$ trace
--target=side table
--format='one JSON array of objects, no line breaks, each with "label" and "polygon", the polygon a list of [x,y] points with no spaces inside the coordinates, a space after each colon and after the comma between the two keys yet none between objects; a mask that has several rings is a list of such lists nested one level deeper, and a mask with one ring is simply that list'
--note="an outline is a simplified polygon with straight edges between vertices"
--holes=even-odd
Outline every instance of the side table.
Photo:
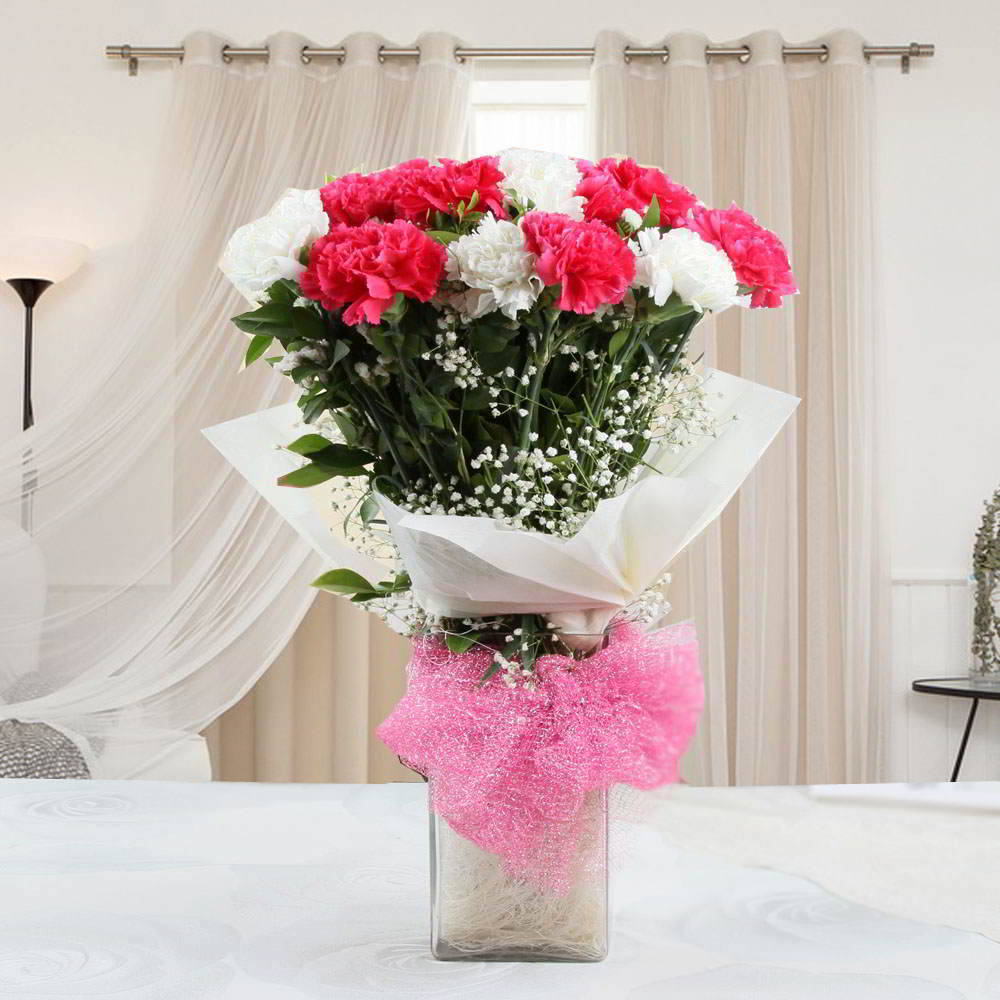
[{"label": "side table", "polygon": [[916,679],[911,687],[916,692],[971,699],[971,703],[965,727],[953,768],[950,781],[955,783],[958,779],[968,742],[976,716],[980,700],[1000,700],[1000,683],[977,682],[967,677]]}]

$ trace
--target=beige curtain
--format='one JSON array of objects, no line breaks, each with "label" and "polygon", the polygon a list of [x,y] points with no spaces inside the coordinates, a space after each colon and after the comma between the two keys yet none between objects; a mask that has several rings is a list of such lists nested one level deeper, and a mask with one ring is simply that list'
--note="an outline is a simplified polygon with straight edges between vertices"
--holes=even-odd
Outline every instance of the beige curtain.
[{"label": "beige curtain", "polygon": [[705,61],[706,37],[682,33],[668,38],[670,60],[623,58],[628,38],[612,32],[600,35],[593,73],[594,140],[597,154],[625,153],[664,167],[708,203],[722,207],[735,200],[787,240],[802,291],[789,309],[733,311],[698,329],[708,363],[801,396],[800,409],[723,516],[675,567],[671,596],[677,617],[694,617],[702,637],[708,706],[686,771],[689,781],[740,784],[866,781],[879,777],[887,582],[879,529],[877,363],[872,280],[870,86],[860,38],[846,31],[826,36],[829,59],[782,59],[782,37],[762,31],[732,44],[749,46],[749,60]]},{"label": "beige curtain", "polygon": [[[355,605],[328,595],[319,595],[290,644],[251,692],[207,730],[215,778],[236,780],[365,782],[415,778],[375,739],[374,730],[403,691],[407,643]],[[306,40],[287,35],[286,87],[249,109],[239,108],[235,113],[257,114],[285,123],[284,159],[300,165],[288,175],[288,185],[316,186],[324,172],[341,173],[354,169],[374,170],[411,157],[460,156],[465,140],[469,99],[469,67],[454,60],[455,39],[442,33],[419,37],[420,60],[379,60],[379,47],[391,43],[372,34],[348,37],[342,66],[303,66],[298,55]],[[273,147],[256,150],[259,159],[274,157]]]}]

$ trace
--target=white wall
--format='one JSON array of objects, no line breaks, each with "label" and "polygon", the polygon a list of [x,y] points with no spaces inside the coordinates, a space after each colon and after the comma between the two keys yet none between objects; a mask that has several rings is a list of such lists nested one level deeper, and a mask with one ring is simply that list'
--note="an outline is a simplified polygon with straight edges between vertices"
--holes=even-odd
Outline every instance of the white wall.
[{"label": "white wall", "polygon": [[[886,362],[892,562],[895,576],[964,577],[982,501],[1000,480],[1000,420],[997,415],[997,373],[1000,368],[1000,275],[993,246],[1000,226],[997,166],[1000,155],[1000,90],[995,81],[1000,49],[1000,6],[990,0],[842,0],[836,3],[762,0],[757,3],[632,0],[625,6],[581,0],[571,5],[523,0],[450,4],[437,0],[358,5],[302,0],[282,8],[260,0],[174,0],[170,3],[125,3],[108,0],[0,0],[3,156],[0,160],[0,229],[68,236],[99,250],[88,270],[49,293],[39,317],[36,410],[42,413],[92,349],[114,350],[114,330],[100,346],[74,339],[73,316],[97,306],[114,269],[115,250],[131,237],[151,193],[147,182],[169,94],[170,72],[165,66],[144,64],[135,80],[102,56],[105,43],[176,44],[188,31],[206,27],[248,45],[284,28],[333,44],[354,30],[375,30],[402,44],[426,29],[449,29],[473,44],[589,44],[599,29],[614,26],[650,43],[672,30],[693,27],[722,42],[764,27],[778,28],[788,40],[803,41],[834,27],[854,27],[873,43],[934,42],[939,54],[903,77],[894,63],[877,72],[878,130],[878,213]],[[19,315],[14,295],[0,295],[0,434],[15,433],[19,417]],[[938,673],[964,669],[958,650]]]}]

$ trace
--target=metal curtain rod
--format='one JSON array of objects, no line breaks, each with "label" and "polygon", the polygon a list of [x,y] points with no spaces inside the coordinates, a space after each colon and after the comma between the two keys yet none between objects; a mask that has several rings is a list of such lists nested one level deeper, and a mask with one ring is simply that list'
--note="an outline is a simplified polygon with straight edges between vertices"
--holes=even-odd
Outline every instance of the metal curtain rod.
[{"label": "metal curtain rod", "polygon": [[[531,48],[461,47],[455,49],[455,58],[460,62],[466,59],[586,59],[594,56],[593,47],[549,47]],[[126,45],[110,45],[105,48],[106,57],[127,61],[130,75],[136,75],[139,59],[155,58],[184,59],[184,47],[145,47]],[[865,59],[876,57],[899,57],[902,73],[910,72],[910,59],[932,57],[935,53],[935,45],[914,42],[907,45],[863,46]],[[734,57],[745,63],[751,58],[750,46],[706,45],[705,58]],[[334,58],[341,62],[347,53],[343,46],[327,47],[304,46],[301,51],[302,62],[308,63],[315,58]],[[783,47],[783,57],[798,56],[815,57],[824,62],[830,54],[826,44],[813,45],[787,45]],[[268,47],[234,47],[226,45],[222,47],[222,58],[226,63],[235,58],[268,58]],[[635,57],[655,57],[668,61],[669,47],[627,47],[624,51],[626,61]],[[380,62],[390,58],[419,58],[420,48],[382,46],[379,51]]]}]

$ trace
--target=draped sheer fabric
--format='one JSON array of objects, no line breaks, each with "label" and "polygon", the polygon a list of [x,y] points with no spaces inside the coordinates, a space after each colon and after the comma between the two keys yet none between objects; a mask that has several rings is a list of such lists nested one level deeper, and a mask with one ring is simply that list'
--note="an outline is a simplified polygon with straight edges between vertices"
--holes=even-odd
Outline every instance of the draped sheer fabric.
[{"label": "draped sheer fabric", "polygon": [[592,74],[594,147],[597,154],[627,153],[646,163],[660,164],[714,207],[738,202],[786,240],[802,292],[791,309],[731,311],[696,328],[707,363],[800,396],[802,405],[723,516],[676,564],[670,594],[676,617],[693,616],[699,627],[707,686],[707,708],[686,774],[693,782],[717,784],[871,781],[878,776],[888,586],[880,527],[878,379],[878,334],[873,321],[870,82],[859,36],[841,31],[818,40],[830,47],[828,60],[782,58],[782,38],[764,31],[732,43],[749,45],[750,60],[705,61],[706,37],[690,33],[669,36],[670,59],[623,59],[627,37],[608,31],[599,37]]},{"label": "draped sheer fabric", "polygon": [[[202,437],[201,428],[290,399],[291,385],[262,366],[239,371],[244,342],[227,320],[243,306],[215,265],[232,230],[267,210],[285,187],[318,186],[324,173],[377,168],[413,156],[459,155],[465,139],[468,75],[452,54],[456,40],[440,33],[419,38],[420,60],[379,62],[378,47],[387,41],[369,34],[349,37],[344,61],[301,62],[304,39],[287,33],[269,38],[270,60],[222,62],[222,39],[201,33],[187,38],[154,190],[153,210],[136,244],[132,267],[105,313],[92,319],[107,346],[33,429],[0,445],[0,719],[45,722],[80,745],[95,776],[128,778],[210,723],[249,689],[290,640],[314,597],[308,583],[320,568],[315,557]],[[324,602],[323,624],[329,630],[345,625],[336,643],[367,684],[367,649],[351,642],[367,624],[356,609],[345,615]],[[362,729],[367,744],[367,700],[354,704],[340,692],[336,739],[352,745]],[[333,657],[310,664],[318,676],[338,665]],[[280,720],[287,713],[278,689],[270,713]]]}]

